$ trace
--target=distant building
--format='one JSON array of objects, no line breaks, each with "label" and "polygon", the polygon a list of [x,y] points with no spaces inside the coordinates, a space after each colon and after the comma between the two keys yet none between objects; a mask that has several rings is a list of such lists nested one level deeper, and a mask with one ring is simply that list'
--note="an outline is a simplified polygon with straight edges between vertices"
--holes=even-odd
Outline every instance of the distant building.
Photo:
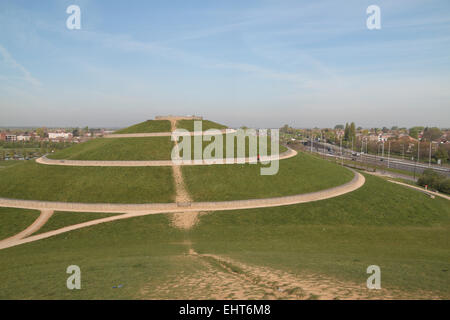
[{"label": "distant building", "polygon": [[6,134],[5,137],[5,141],[12,142],[16,142],[17,140],[17,136],[12,134]]},{"label": "distant building", "polygon": [[182,116],[169,115],[167,116],[155,116],[155,120],[203,120],[203,117],[199,116],[192,115]]},{"label": "distant building", "polygon": [[18,136],[17,137],[17,141],[29,141],[31,140],[31,136],[27,135],[20,135]]},{"label": "distant building", "polygon": [[73,137],[72,133],[58,132],[51,132],[53,133],[48,133],[48,136],[50,140],[63,139],[69,139]]}]

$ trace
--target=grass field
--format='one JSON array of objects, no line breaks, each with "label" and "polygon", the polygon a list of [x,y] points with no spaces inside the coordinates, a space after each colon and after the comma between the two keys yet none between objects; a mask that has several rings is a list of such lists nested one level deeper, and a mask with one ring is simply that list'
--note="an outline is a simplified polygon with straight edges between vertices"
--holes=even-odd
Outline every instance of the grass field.
[{"label": "grass field", "polygon": [[[211,129],[225,129],[228,127],[227,126],[219,124],[215,122],[207,120],[202,120],[202,131],[205,131]],[[185,129],[189,131],[194,131],[194,121],[201,121],[199,120],[178,120],[175,126],[179,129]]]},{"label": "grass field", "polygon": [[165,132],[170,132],[171,130],[171,126],[170,121],[166,120],[148,120],[146,121],[117,131],[113,132],[119,134],[140,133],[144,133]]},{"label": "grass field", "polygon": [[0,161],[0,168],[3,168],[12,166],[17,165],[23,163],[23,161],[17,160],[9,160],[7,161]]},{"label": "grass field", "polygon": [[132,203],[163,202],[174,202],[174,188],[171,168],[167,167],[77,167],[40,165],[31,160],[15,166],[4,168],[0,170],[0,197],[34,200],[63,201],[70,202],[91,202]]},{"label": "grass field", "polygon": [[260,198],[272,197],[312,192],[337,186],[345,183],[351,180],[355,174],[345,168],[321,159],[317,159],[307,153],[299,153],[296,157],[279,161],[279,170],[277,174],[262,176],[260,172],[261,164],[245,164],[198,166],[186,166],[182,167],[185,183],[189,192],[195,201],[213,201]]},{"label": "grass field", "polygon": [[[209,213],[201,217],[198,225],[189,231],[181,231],[170,226],[167,215],[153,215],[108,223],[75,231],[32,243],[0,251],[0,284],[0,299],[26,299],[33,298],[46,299],[126,299],[151,297],[174,298],[192,298],[196,287],[188,287],[187,282],[180,281],[168,286],[174,279],[195,279],[196,272],[201,271],[202,265],[187,255],[189,242],[198,253],[208,253],[229,257],[248,264],[273,268],[301,275],[312,273],[329,276],[341,280],[365,284],[367,266],[374,264],[381,266],[382,288],[388,290],[400,290],[421,299],[431,292],[445,299],[450,298],[448,241],[450,208],[444,199],[432,199],[418,192],[366,174],[366,183],[361,189],[337,198],[311,203],[281,207]],[[82,273],[82,290],[66,290],[66,267],[73,264],[80,266]],[[226,288],[213,287],[205,289],[205,294],[215,293]],[[121,288],[112,288],[121,284]]]},{"label": "grass field", "polygon": [[119,161],[134,160],[163,160],[170,159],[173,143],[170,137],[152,137],[150,138],[101,138],[78,144],[68,148],[49,155],[48,158],[55,159],[78,160],[115,160]]},{"label": "grass field", "polygon": [[102,213],[94,212],[96,213],[84,212],[54,212],[51,217],[44,226],[35,233],[33,234],[37,234],[44,233],[49,231],[56,230],[68,226],[74,225],[85,222],[89,221],[103,218],[113,216],[119,214],[109,213]]},{"label": "grass field", "polygon": [[[131,219],[104,224],[75,231],[21,246],[0,250],[0,281],[1,285],[0,299],[93,299],[97,298],[114,299],[131,299],[139,296],[139,288],[153,278],[162,278],[166,274],[183,270],[185,266],[173,264],[173,258],[184,253],[185,249],[183,245],[177,243],[183,240],[183,233],[177,230],[169,228],[167,217],[163,215],[157,215]],[[82,291],[75,290],[71,291],[66,288],[67,277],[66,270],[69,265],[79,265],[82,271]],[[122,283],[123,288],[112,288]]]},{"label": "grass field", "polygon": [[24,230],[36,220],[39,216],[41,212],[34,210],[30,210],[11,208],[4,208],[0,207],[0,240],[5,239],[14,235]]}]

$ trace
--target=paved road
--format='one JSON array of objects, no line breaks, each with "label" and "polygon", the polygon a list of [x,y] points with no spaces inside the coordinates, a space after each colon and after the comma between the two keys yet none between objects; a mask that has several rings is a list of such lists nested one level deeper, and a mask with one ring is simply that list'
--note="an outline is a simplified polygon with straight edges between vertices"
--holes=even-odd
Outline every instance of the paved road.
[{"label": "paved road", "polygon": [[[439,166],[433,165],[429,166],[426,164],[413,162],[413,161],[394,158],[390,158],[388,162],[388,156],[382,157],[384,158],[375,155],[367,154],[361,154],[358,156],[352,156],[352,151],[348,149],[343,149],[343,156],[345,160],[351,160],[362,163],[368,163],[374,165],[387,167],[389,161],[389,168],[402,170],[412,172],[416,171],[416,175],[422,174],[424,170],[430,168],[443,175],[450,177],[450,168],[443,166]],[[325,144],[325,154],[329,156],[340,158],[341,156],[339,151],[339,147],[329,144]],[[313,151],[318,153],[323,154],[323,145],[319,143],[313,143]],[[331,153],[326,150],[329,146],[333,152]]]}]

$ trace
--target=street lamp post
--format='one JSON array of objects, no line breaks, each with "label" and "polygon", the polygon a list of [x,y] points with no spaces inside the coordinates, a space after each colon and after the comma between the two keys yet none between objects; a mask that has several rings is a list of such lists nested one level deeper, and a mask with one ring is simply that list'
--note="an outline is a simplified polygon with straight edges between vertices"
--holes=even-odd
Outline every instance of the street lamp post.
[{"label": "street lamp post", "polygon": [[429,167],[431,167],[431,160],[432,146],[432,142],[430,139],[429,157]]},{"label": "street lamp post", "polygon": [[391,143],[389,140],[388,151],[388,165],[387,166],[389,170],[390,164],[390,147]]}]

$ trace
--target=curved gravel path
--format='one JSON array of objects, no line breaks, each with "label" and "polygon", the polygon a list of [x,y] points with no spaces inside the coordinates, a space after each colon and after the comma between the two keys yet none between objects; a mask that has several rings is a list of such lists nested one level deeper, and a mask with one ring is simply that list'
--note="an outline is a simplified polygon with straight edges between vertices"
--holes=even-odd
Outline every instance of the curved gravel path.
[{"label": "curved gravel path", "polygon": [[52,216],[54,212],[50,210],[42,210],[40,216],[28,227],[24,230],[17,234],[11,237],[1,240],[0,238],[0,248],[13,244],[22,239],[25,238],[39,230],[48,220]]},{"label": "curved gravel path", "polygon": [[[50,159],[44,156],[35,160],[37,163],[47,165],[74,166],[84,166],[107,167],[135,167],[158,166],[168,166],[191,165],[203,165],[226,164],[249,163],[257,163],[257,157],[237,158],[212,159],[196,160],[164,160],[132,161],[112,161],[90,160],[64,160]],[[288,150],[278,155],[263,156],[259,157],[262,162],[267,161],[281,160],[293,157],[297,155],[297,151],[289,148]]]},{"label": "curved gravel path", "polygon": [[210,211],[219,211],[245,209],[271,207],[303,203],[327,199],[339,196],[356,190],[365,184],[365,177],[352,169],[355,174],[354,178],[349,182],[340,186],[315,192],[290,196],[276,197],[272,198],[228,201],[212,202],[165,203],[141,204],[98,204],[76,203],[54,202],[27,200],[20,200],[0,198],[0,207],[8,207],[32,209],[51,211],[88,212],[124,213],[126,214],[91,221],[67,227],[22,239],[5,243],[0,243],[0,249],[6,248],[46,238],[70,231],[106,222],[153,214],[164,213],[189,212]]}]

